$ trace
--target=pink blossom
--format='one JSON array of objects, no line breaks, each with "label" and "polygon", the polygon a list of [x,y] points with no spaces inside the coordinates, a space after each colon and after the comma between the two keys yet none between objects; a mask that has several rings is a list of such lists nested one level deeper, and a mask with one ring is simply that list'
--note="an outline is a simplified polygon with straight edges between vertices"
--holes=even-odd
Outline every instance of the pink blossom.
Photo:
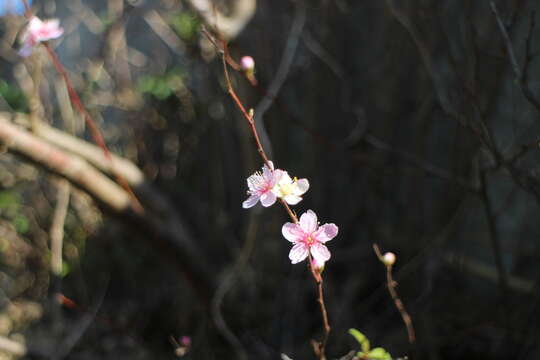
[{"label": "pink blossom", "polygon": [[331,255],[328,249],[324,244],[333,238],[338,234],[338,228],[334,223],[318,226],[317,217],[311,209],[301,215],[299,223],[287,223],[282,226],[282,234],[286,239],[294,244],[289,254],[289,258],[293,264],[299,263],[308,257],[309,252],[318,267],[321,267],[326,261],[330,259]]},{"label": "pink blossom", "polygon": [[271,169],[265,164],[262,169],[262,172],[256,172],[247,179],[248,188],[249,188],[248,192],[249,198],[243,202],[242,206],[246,209],[254,206],[259,200],[263,206],[268,207],[274,204],[277,197],[273,189],[278,183],[284,171],[278,169],[274,171],[272,162],[269,162]]},{"label": "pink blossom", "polygon": [[42,21],[38,18],[34,16],[30,21],[25,31],[22,36],[22,46],[19,52],[20,56],[26,57],[30,55],[34,47],[41,42],[46,41],[60,37],[63,33],[64,30],[59,26],[59,21],[56,19]]}]

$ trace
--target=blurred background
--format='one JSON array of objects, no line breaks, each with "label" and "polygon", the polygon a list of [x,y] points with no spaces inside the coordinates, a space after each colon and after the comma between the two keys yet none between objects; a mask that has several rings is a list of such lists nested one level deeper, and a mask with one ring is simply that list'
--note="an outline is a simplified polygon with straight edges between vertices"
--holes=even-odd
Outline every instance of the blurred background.
[{"label": "blurred background", "polygon": [[[294,209],[300,214],[309,208],[317,212],[321,223],[335,222],[341,233],[327,245],[333,253],[324,273],[326,301],[332,328],[327,357],[338,358],[359,347],[346,330],[356,328],[396,357],[413,356],[419,359],[540,359],[539,244],[540,158],[539,30],[536,25],[537,0],[486,1],[222,0],[35,0],[31,8],[40,19],[58,18],[65,32],[60,39],[51,42],[87,109],[102,132],[111,151],[128,162],[119,167],[145,209],[143,214],[114,206],[83,181],[65,181],[44,159],[28,161],[28,155],[1,136],[0,188],[0,358],[111,359],[278,359],[283,352],[293,359],[315,358],[309,341],[323,335],[316,288],[305,263],[292,266],[287,256],[291,245],[279,231],[288,217],[281,207],[243,209],[247,177],[262,166],[249,127],[227,92],[220,55],[201,29],[228,41],[231,58],[237,63],[244,54],[255,58],[257,86],[250,83],[241,71],[230,69],[233,85],[246,107],[255,109],[257,126],[272,161],[292,175],[310,179],[311,189]],[[68,136],[94,143],[84,119],[71,107],[65,85],[43,48],[24,60],[16,54],[26,19],[1,0],[0,15],[0,120],[70,155],[85,158],[101,177],[113,183],[118,178],[84,151],[80,142],[71,147],[46,132],[29,129],[28,118]],[[372,243],[398,255],[394,271],[399,293],[413,320],[417,336],[416,346],[410,347],[402,320],[385,288],[385,270],[373,253]],[[90,147],[90,152],[101,158],[100,148]]]}]

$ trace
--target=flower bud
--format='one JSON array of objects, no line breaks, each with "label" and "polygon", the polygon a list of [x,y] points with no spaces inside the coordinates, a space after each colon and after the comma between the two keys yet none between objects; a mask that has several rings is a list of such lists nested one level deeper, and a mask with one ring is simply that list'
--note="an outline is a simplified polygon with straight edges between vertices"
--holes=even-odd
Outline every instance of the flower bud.
[{"label": "flower bud", "polygon": [[388,252],[384,254],[381,260],[385,266],[391,266],[395,263],[396,259],[396,255],[395,254],[391,252]]},{"label": "flower bud", "polygon": [[253,72],[255,68],[255,64],[254,59],[250,56],[243,56],[240,61],[242,69],[247,72]]},{"label": "flower bud", "polygon": [[318,274],[322,274],[323,270],[324,272],[325,262],[323,261],[319,261],[314,258],[311,261],[311,265],[314,271],[318,273]]}]

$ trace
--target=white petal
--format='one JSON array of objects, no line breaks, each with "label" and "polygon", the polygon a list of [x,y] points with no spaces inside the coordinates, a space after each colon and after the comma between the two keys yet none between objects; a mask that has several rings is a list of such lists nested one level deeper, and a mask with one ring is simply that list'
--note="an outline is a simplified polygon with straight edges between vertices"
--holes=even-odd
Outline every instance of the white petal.
[{"label": "white petal", "polygon": [[303,214],[300,218],[300,225],[305,232],[309,234],[313,233],[317,228],[317,217],[315,213],[311,210],[309,210]]},{"label": "white petal", "polygon": [[289,223],[285,223],[282,227],[282,235],[289,241],[294,243],[299,242],[300,242],[304,239],[306,235],[303,231],[301,227],[297,224],[292,223],[288,222]]},{"label": "white petal", "polygon": [[296,243],[298,244],[294,245],[289,254],[289,259],[291,260],[292,264],[295,264],[300,262],[304,260],[308,255],[309,250],[307,246],[303,243]]},{"label": "white petal", "polygon": [[259,196],[257,195],[251,195],[249,198],[242,203],[242,207],[245,209],[253,207],[258,201],[259,200]]},{"label": "white petal", "polygon": [[287,171],[282,170],[282,175],[279,182],[280,185],[285,185],[293,183],[291,178],[287,172]]},{"label": "white petal", "polygon": [[292,195],[292,194],[284,197],[284,200],[290,205],[295,205],[299,203],[302,199],[302,197],[296,195]]},{"label": "white petal", "polygon": [[267,191],[260,196],[260,199],[262,206],[267,207],[268,207],[274,204],[276,200],[276,196],[273,192],[269,191]]},{"label": "white petal", "polygon": [[324,243],[334,238],[338,233],[338,228],[335,224],[331,223],[332,224],[325,224],[319,227],[318,229],[312,236],[315,240],[319,242]]},{"label": "white petal", "polygon": [[307,179],[301,179],[297,181],[297,185],[295,188],[296,192],[295,190],[296,195],[301,195],[308,191],[309,187],[309,183]]},{"label": "white petal", "polygon": [[318,264],[323,263],[330,259],[331,255],[327,247],[324,245],[320,243],[316,243],[311,246],[310,251],[313,257],[316,261]]}]

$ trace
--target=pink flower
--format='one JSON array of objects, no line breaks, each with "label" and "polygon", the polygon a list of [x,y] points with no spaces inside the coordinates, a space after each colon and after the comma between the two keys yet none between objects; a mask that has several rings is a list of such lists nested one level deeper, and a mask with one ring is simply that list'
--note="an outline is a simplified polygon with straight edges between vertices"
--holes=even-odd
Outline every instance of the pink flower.
[{"label": "pink flower", "polygon": [[59,26],[59,21],[56,19],[42,21],[38,18],[34,16],[30,21],[25,31],[22,36],[22,46],[18,53],[25,58],[30,55],[34,47],[41,42],[46,41],[60,37],[63,33],[64,30]]},{"label": "pink flower", "polygon": [[278,169],[274,171],[272,162],[269,162],[271,169],[265,164],[262,169],[262,172],[256,172],[247,179],[248,188],[249,188],[248,192],[249,198],[243,202],[242,206],[246,209],[254,206],[259,200],[263,206],[268,207],[274,204],[277,197],[273,190],[283,174],[283,171]]},{"label": "pink flower", "polygon": [[289,254],[289,258],[293,264],[299,263],[308,257],[310,252],[314,261],[320,268],[326,261],[330,259],[331,255],[328,249],[324,244],[333,238],[338,234],[338,227],[334,224],[325,224],[319,227],[316,214],[311,210],[309,210],[301,215],[299,223],[285,223],[282,228],[282,233],[285,238],[294,244]]}]

